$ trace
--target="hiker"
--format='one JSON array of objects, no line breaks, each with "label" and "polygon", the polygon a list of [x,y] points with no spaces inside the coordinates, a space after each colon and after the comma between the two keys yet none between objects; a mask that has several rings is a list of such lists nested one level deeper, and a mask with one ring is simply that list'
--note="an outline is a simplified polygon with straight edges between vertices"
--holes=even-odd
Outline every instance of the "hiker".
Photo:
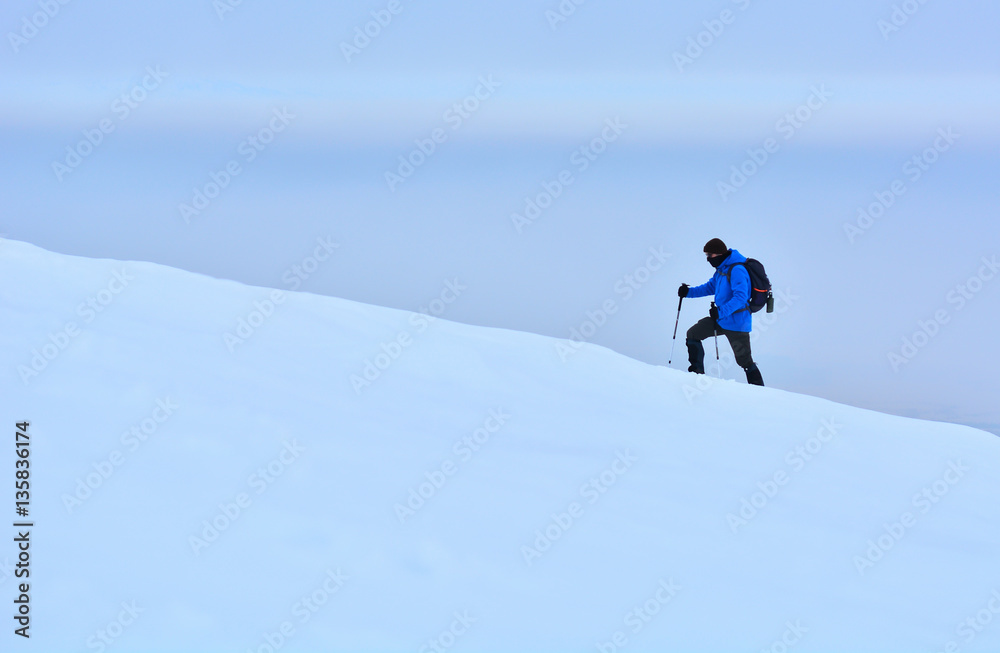
[{"label": "hiker", "polygon": [[751,286],[749,273],[743,264],[748,260],[736,250],[728,248],[721,239],[714,238],[705,245],[704,250],[708,261],[716,270],[713,276],[707,283],[693,287],[683,284],[678,289],[678,297],[701,297],[714,294],[715,302],[710,311],[710,316],[700,320],[687,331],[686,343],[691,364],[688,371],[700,374],[705,374],[703,340],[721,334],[726,336],[733,350],[736,362],[745,370],[748,384],[764,386],[762,376],[751,355],[750,336],[752,321],[750,306]]}]

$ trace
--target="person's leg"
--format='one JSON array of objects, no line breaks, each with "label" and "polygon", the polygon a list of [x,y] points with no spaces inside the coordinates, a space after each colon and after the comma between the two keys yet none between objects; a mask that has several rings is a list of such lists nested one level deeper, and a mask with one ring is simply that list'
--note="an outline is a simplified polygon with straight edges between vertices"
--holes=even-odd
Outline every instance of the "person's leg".
[{"label": "person's leg", "polygon": [[705,371],[704,364],[704,349],[702,341],[714,335],[714,322],[709,316],[700,320],[687,331],[686,342],[689,355],[689,359],[690,365],[689,370],[703,375]]},{"label": "person's leg", "polygon": [[727,337],[733,350],[738,365],[743,368],[746,374],[748,384],[763,386],[762,376],[756,364],[752,359],[750,340],[750,334],[747,332],[725,331]]}]

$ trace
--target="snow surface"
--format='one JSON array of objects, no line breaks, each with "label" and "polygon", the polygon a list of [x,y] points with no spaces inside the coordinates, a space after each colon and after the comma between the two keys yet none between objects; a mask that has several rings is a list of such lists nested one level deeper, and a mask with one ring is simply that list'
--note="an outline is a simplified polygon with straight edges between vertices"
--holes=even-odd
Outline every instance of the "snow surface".
[{"label": "snow surface", "polygon": [[[32,638],[2,635],[25,651],[483,650],[488,651],[928,651],[1000,650],[1000,569],[996,564],[1000,533],[1000,440],[968,427],[888,416],[810,397],[648,365],[594,345],[565,354],[568,341],[424,318],[417,314],[302,293],[290,293],[242,344],[224,340],[274,292],[146,263],[87,259],[53,254],[24,243],[4,240],[0,245],[4,417],[8,424],[29,419],[32,439]],[[351,379],[400,335],[407,345],[371,385],[355,387]],[[6,602],[15,595],[13,533],[0,548],[0,588]],[[55,339],[65,345],[37,375],[27,375],[34,355]],[[0,476],[13,475],[13,446],[5,446]],[[405,513],[411,489],[429,496]],[[742,499],[762,505],[751,516]]]}]

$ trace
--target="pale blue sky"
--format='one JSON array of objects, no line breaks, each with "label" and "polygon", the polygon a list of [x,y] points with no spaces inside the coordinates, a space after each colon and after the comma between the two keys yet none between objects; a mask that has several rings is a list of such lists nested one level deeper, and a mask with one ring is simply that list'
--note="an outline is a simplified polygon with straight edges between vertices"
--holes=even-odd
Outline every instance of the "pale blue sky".
[{"label": "pale blue sky", "polygon": [[[310,291],[416,310],[457,275],[470,287],[445,317],[566,337],[591,309],[616,295],[615,282],[646,260],[647,248],[662,246],[674,256],[592,339],[652,364],[666,364],[679,282],[700,283],[711,273],[699,251],[714,236],[767,263],[777,286],[791,288],[803,298],[760,337],[756,355],[768,384],[881,410],[1000,427],[993,373],[983,362],[1000,359],[1000,345],[989,338],[999,317],[1000,283],[989,283],[959,311],[948,294],[978,270],[980,258],[1000,253],[997,213],[1000,6],[993,2],[925,3],[887,38],[879,26],[900,2],[607,2],[588,0],[553,30],[545,16],[560,2],[516,0],[489,4],[410,2],[348,63],[340,47],[389,2],[326,3],[247,0],[220,20],[210,0],[134,3],[69,1],[31,37],[11,40],[41,5],[17,0],[0,8],[0,146],[2,150],[0,233],[65,253],[154,261],[255,284],[284,287],[281,276],[327,234],[342,244],[335,258],[302,286]],[[567,168],[576,182],[521,235],[509,217]],[[941,308],[953,318],[911,362],[894,372],[886,356]],[[204,213],[187,225],[177,208],[234,159],[242,171]],[[842,228],[898,178],[908,190],[853,244]],[[384,176],[437,128],[448,136],[424,165],[391,193]],[[743,187],[723,201],[717,185],[771,137],[781,146]],[[585,172],[573,167],[573,152],[601,134],[605,121],[617,117],[628,127]],[[52,168],[104,121],[115,128],[62,179]],[[276,108],[295,116],[249,163],[239,145],[268,125]],[[905,166],[950,128],[959,136],[916,181]],[[484,77],[500,85],[455,127],[447,111],[476,91]],[[830,95],[786,140],[780,121],[808,101],[818,87]],[[115,98],[135,90],[157,66],[166,74],[125,117]],[[703,52],[679,70],[674,57],[702,32]],[[685,327],[706,312],[708,302],[690,304],[680,320]]]}]

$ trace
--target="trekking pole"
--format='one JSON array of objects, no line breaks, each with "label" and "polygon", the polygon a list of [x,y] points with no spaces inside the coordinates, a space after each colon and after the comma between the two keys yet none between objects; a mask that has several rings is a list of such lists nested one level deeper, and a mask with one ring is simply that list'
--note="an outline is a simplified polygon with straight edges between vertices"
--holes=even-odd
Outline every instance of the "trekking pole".
[{"label": "trekking pole", "polygon": [[[719,355],[718,341],[717,326],[718,328],[717,322],[713,321],[713,330],[717,363],[719,365],[720,375],[721,378],[721,363],[719,363],[720,358]],[[711,308],[716,306],[714,302],[711,302]]]},{"label": "trekking pole", "polygon": [[675,322],[675,330],[674,328],[672,343],[671,347],[670,358],[668,361],[668,367],[672,362],[672,357],[674,350],[679,321],[679,316],[681,311],[681,307],[683,300],[683,296],[679,300],[677,316]]}]

